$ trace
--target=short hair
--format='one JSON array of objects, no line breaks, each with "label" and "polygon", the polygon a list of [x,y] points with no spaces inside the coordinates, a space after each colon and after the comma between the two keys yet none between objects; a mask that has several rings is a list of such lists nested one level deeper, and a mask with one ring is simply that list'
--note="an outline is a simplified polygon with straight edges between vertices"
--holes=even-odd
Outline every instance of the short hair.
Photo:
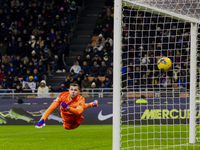
[{"label": "short hair", "polygon": [[71,83],[69,87],[70,88],[72,86],[77,86],[80,91],[80,87],[79,84],[75,83]]}]

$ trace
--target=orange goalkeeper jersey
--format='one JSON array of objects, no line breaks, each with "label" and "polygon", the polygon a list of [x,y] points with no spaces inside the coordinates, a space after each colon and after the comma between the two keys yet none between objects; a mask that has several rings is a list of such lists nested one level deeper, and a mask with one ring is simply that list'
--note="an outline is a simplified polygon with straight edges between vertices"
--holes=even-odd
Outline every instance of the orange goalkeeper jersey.
[{"label": "orange goalkeeper jersey", "polygon": [[50,106],[45,112],[41,118],[42,119],[46,120],[46,118],[62,103],[60,102],[65,102],[70,108],[71,109],[67,111],[63,110],[61,106],[60,105],[61,115],[62,117],[64,122],[67,122],[72,124],[75,123],[81,123],[81,122],[83,119],[82,113],[83,113],[85,105],[85,98],[80,95],[79,95],[74,99],[71,102],[70,97],[70,96],[69,92],[63,92],[56,98]]}]

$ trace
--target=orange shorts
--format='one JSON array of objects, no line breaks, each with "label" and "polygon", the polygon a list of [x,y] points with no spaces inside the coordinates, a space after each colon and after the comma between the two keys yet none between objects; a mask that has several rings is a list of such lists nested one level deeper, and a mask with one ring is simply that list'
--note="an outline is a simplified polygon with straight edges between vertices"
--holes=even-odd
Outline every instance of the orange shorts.
[{"label": "orange shorts", "polygon": [[68,130],[77,128],[81,123],[84,118],[83,116],[79,116],[77,117],[73,115],[70,115],[61,113],[61,116],[63,120],[63,126],[65,129],[69,129]]}]

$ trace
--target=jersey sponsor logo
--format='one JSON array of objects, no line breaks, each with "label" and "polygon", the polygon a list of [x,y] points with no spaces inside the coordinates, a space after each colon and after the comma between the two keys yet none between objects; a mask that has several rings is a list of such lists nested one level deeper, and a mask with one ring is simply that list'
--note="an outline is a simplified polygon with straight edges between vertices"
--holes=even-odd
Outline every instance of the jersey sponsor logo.
[{"label": "jersey sponsor logo", "polygon": [[[102,114],[102,110],[101,110],[98,115],[98,119],[101,121],[107,120],[108,119],[112,117],[113,116],[112,112],[111,114],[104,115]],[[120,111],[122,112],[126,111],[124,110]]]}]

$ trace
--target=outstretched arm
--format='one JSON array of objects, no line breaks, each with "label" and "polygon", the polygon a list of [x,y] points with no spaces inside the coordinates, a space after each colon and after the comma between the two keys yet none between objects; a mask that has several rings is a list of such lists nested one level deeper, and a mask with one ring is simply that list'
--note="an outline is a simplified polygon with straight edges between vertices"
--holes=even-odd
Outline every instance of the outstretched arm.
[{"label": "outstretched arm", "polygon": [[45,112],[38,123],[37,123],[35,127],[38,128],[43,128],[41,127],[45,126],[45,121],[50,114],[59,106],[59,102],[55,101],[54,101]]},{"label": "outstretched arm", "polygon": [[58,102],[54,101],[45,112],[41,118],[42,119],[44,119],[44,122],[48,117],[60,104]]}]

